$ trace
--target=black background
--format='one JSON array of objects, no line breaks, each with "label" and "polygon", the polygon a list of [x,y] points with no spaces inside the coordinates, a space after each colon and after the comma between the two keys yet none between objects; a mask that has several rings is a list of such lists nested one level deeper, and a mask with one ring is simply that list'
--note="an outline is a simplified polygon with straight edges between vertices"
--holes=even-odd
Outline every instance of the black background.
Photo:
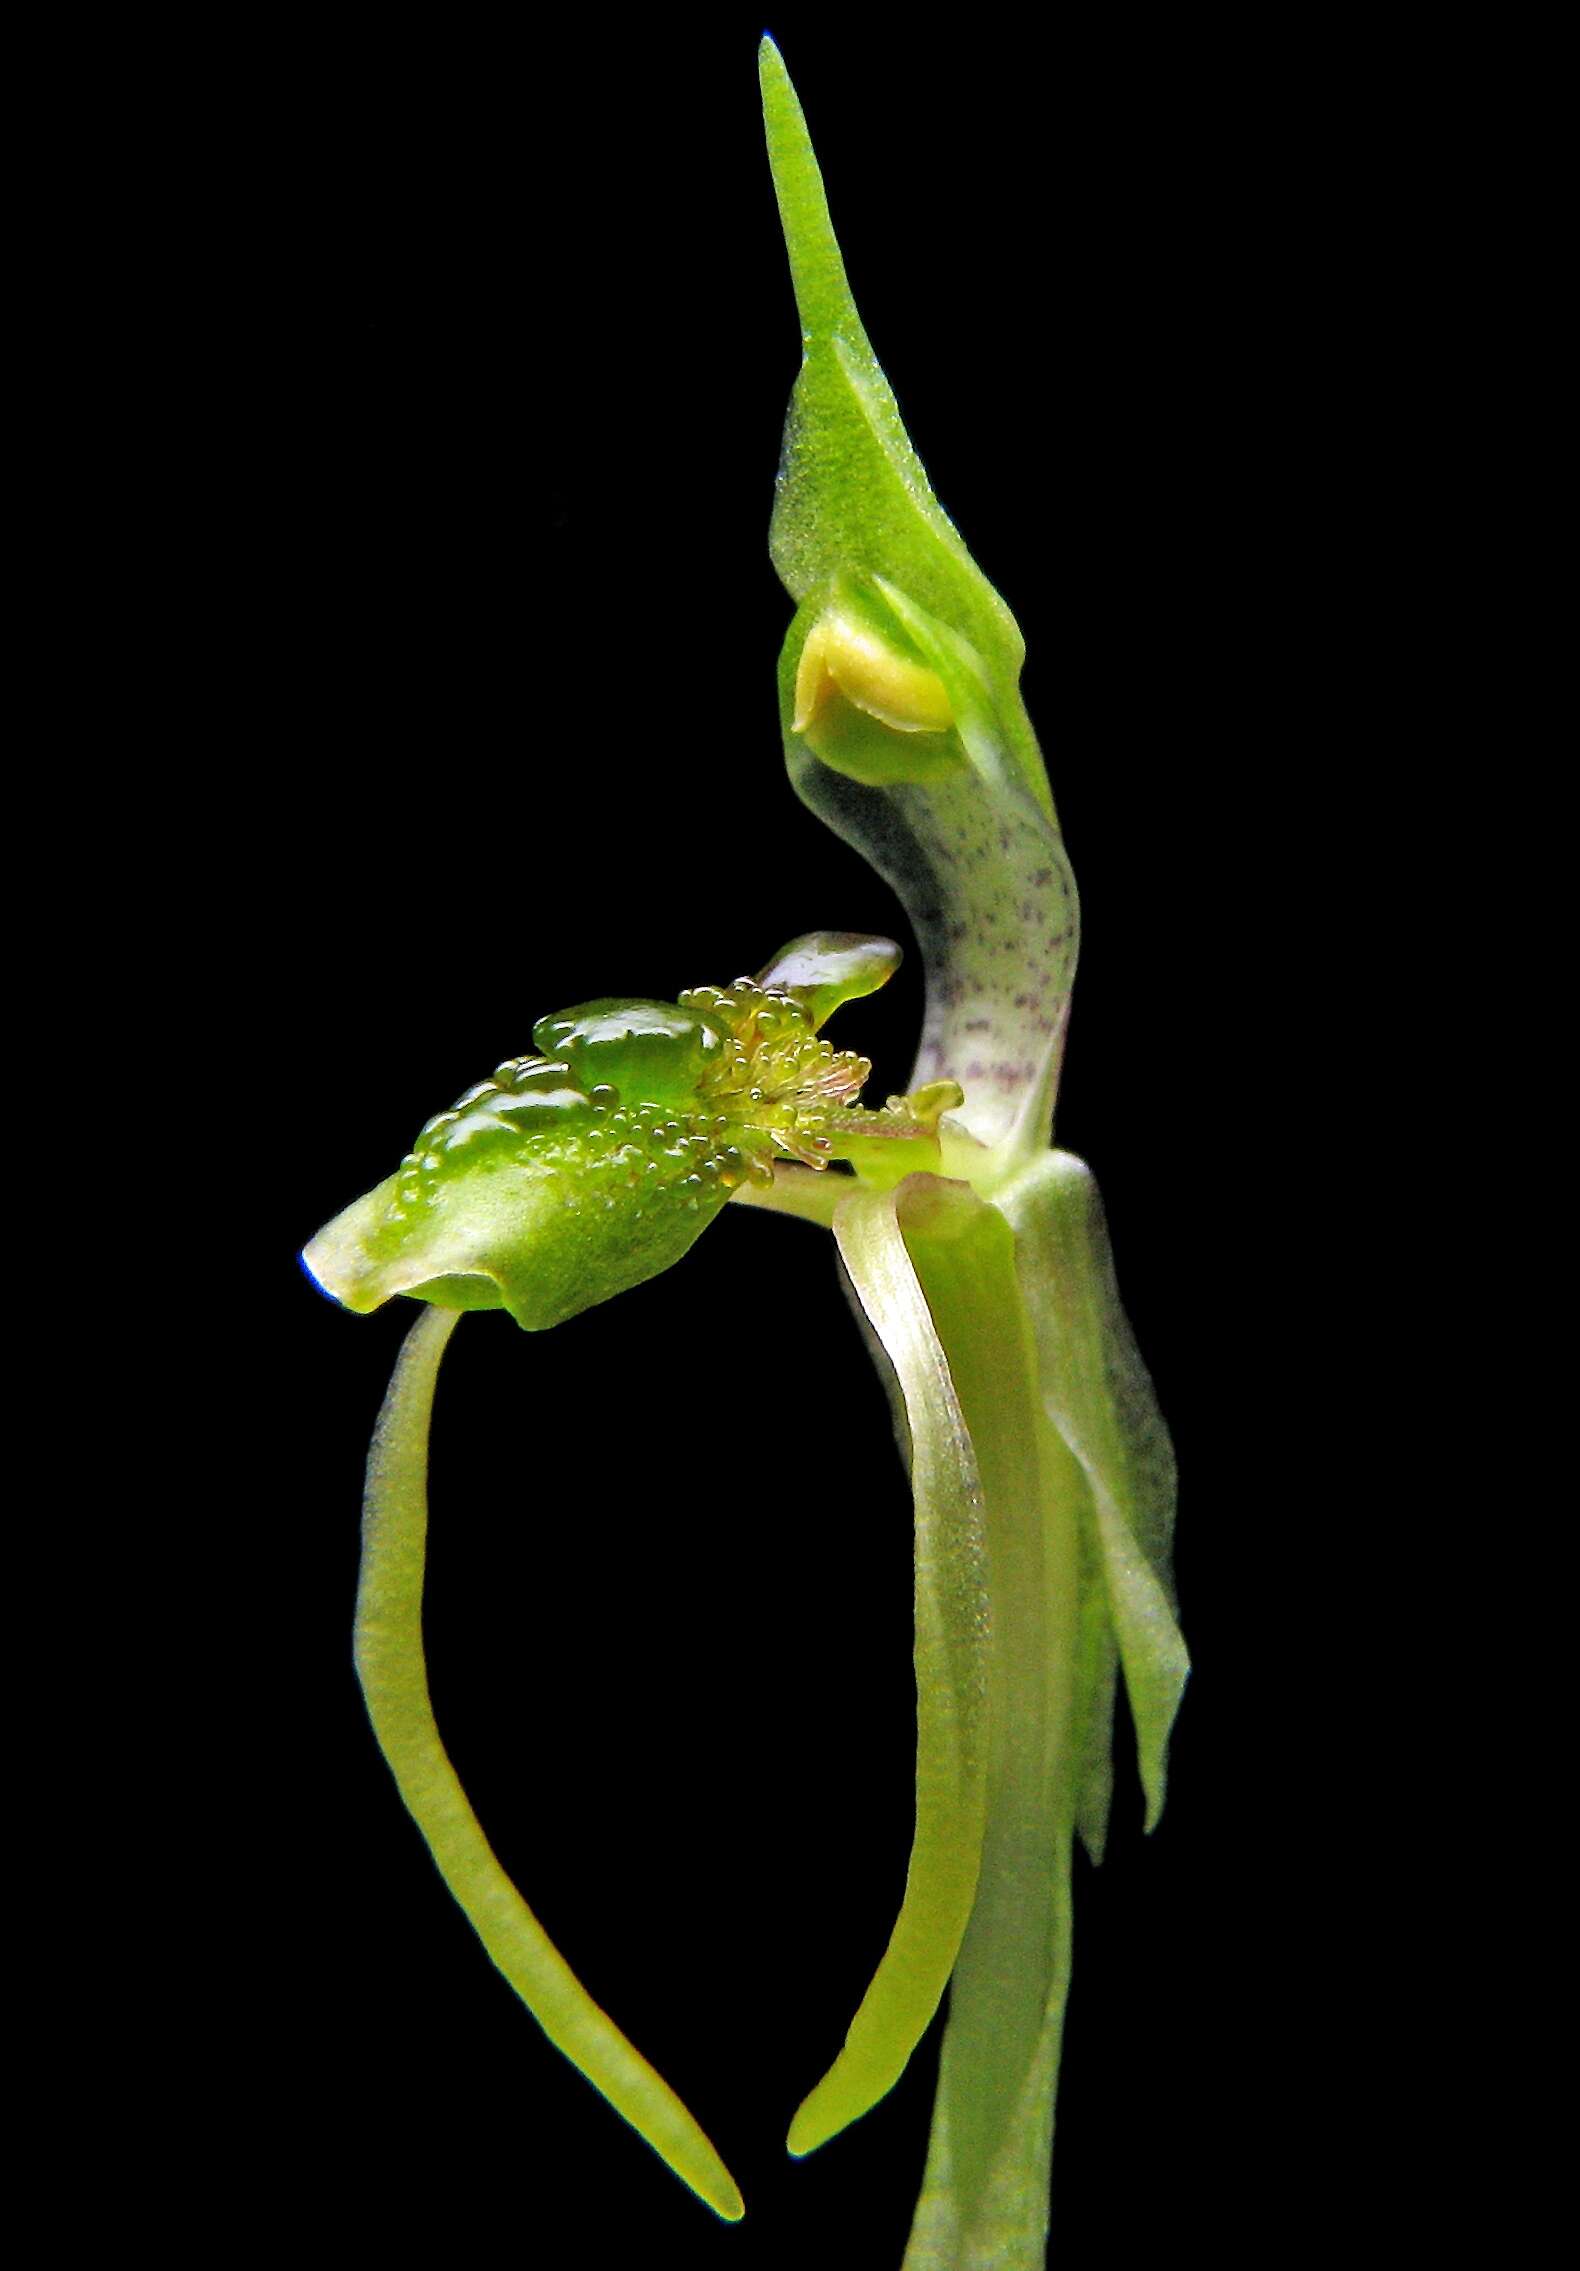
[{"label": "black background", "polygon": [[[191,1907],[203,2039],[184,2115],[258,2225],[342,2244],[509,2238],[527,2262],[897,2266],[922,2165],[937,2030],[890,2101],[807,2164],[783,2156],[788,2115],[833,2054],[893,1922],[910,1834],[909,1508],[882,1404],[817,1232],[732,1212],[671,1275],[544,1337],[488,1316],[463,1321],[439,1391],[429,1612],[431,1682],[452,1753],[499,1852],[591,1990],[685,2096],[745,2188],[747,2223],[719,2227],[538,2037],[441,1887],[370,1740],[348,1661],[362,1459],[407,1317],[342,1315],[300,1277],[294,1254],[319,1223],[394,1165],[419,1125],[566,1001],[728,979],[814,925],[906,933],[894,899],[789,793],[779,752],[772,669],[789,610],[764,549],[779,431],[799,348],[756,108],[756,19],[726,8],[693,19],[588,19],[530,35],[382,27],[364,40],[268,29],[213,60],[193,175],[171,173],[188,240],[198,579],[227,795],[215,804],[233,1000],[259,1080],[256,1143],[224,1194],[246,1237],[252,1353],[224,1342],[212,1524],[180,1540],[204,1615],[188,1778],[228,1857]],[[1124,1725],[1109,1859],[1078,1867],[1076,1967],[1058,2119],[1055,2256],[1135,2261],[1169,2238],[1235,2263],[1272,2260],[1283,2219],[1340,2204],[1364,2155],[1328,2092],[1358,2050],[1312,1733],[1330,1677],[1310,1638],[1321,1355],[1344,1268],[1294,1201],[1304,1126],[1330,1079],[1306,959],[1328,912],[1326,647],[1347,635],[1329,556],[1350,476],[1344,395],[1367,320],[1334,282],[1365,114],[1322,120],[1295,39],[1259,58],[1194,29],[1025,34],[992,9],[952,36],[881,36],[844,12],[786,9],[774,21],[819,149],[857,300],[939,497],[1027,635],[1025,682],[1083,897],[1083,953],[1057,1132],[1103,1183],[1126,1300],[1181,1453],[1181,1614],[1196,1659],[1163,1827],[1147,1841]],[[843,1015],[881,1093],[905,1084],[921,1003],[914,959],[886,995]]]}]

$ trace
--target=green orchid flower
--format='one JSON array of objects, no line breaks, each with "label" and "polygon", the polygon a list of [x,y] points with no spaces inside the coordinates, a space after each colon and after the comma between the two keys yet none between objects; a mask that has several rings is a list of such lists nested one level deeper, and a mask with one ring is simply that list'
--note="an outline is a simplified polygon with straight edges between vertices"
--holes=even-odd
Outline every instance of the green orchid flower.
[{"label": "green orchid flower", "polygon": [[904,2271],[1029,2271],[1044,2260],[1054,2099],[1070,1956],[1070,1866],[1076,1836],[1100,1858],[1107,1823],[1116,1683],[1126,1681],[1150,1827],[1163,1807],[1167,1740],[1188,1669],[1169,1584],[1173,1457],[1117,1296],[1096,1186],[1083,1163],[1049,1145],[1078,935],[1077,898],[1038,747],[1019,695],[1021,635],[936,503],[855,312],[803,117],[776,49],[765,41],[760,60],[768,141],[804,336],[769,541],[796,608],[778,668],[785,759],[798,796],[893,884],[915,929],[927,974],[925,1026],[910,1093],[863,1105],[868,1061],[824,1037],[824,1024],[891,976],[900,950],[883,939],[822,931],[791,942],[750,978],[658,1000],[595,1000],[538,1019],[530,1055],[509,1059],[426,1125],[396,1171],[322,1230],[303,1257],[320,1286],[356,1312],[401,1295],[426,1304],[400,1356],[369,1459],[355,1657],[374,1727],[411,1813],[488,1952],[549,2036],[688,2185],[723,2218],[744,2213],[736,2183],[686,2107],[576,1980],[493,1853],[444,1750],[428,1693],[422,1634],[428,1437],[437,1367],[462,1310],[503,1307],[529,1332],[550,1327],[672,1267],[727,1205],[774,1209],[832,1230],[846,1285],[887,1386],[914,1496],[917,1741],[914,1837],[901,1908],[873,1980],[789,2125],[791,2154],[817,2151],[891,2091],[947,1993],[948,2011],[928,2161]]}]

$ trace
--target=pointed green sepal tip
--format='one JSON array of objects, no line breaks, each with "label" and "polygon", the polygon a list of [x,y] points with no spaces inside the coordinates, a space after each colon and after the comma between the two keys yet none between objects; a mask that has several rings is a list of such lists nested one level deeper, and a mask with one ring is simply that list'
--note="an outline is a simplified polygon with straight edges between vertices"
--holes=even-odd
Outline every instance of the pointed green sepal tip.
[{"label": "pointed green sepal tip", "polygon": [[847,281],[805,115],[780,52],[767,37],[759,50],[759,75],[769,152],[804,333],[829,335],[841,329],[861,341],[864,352],[870,356]]},{"label": "pointed green sepal tip", "polygon": [[801,326],[804,359],[787,430],[769,546],[782,579],[799,603],[843,574],[873,572],[888,577],[968,641],[1015,716],[1005,721],[1022,747],[1016,754],[1034,795],[1046,798],[1046,779],[1014,688],[1024,649],[1010,613],[972,559],[932,491],[855,305],[804,112],[778,50],[765,41],[759,57],[767,147]]}]

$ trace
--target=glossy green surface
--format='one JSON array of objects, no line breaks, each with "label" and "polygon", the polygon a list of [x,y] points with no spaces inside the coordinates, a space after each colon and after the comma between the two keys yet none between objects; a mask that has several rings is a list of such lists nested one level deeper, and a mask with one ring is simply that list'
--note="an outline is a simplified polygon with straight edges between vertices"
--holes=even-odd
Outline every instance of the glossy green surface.
[{"label": "glossy green surface", "polygon": [[[504,1307],[528,1330],[554,1325],[673,1266],[744,1181],[771,1182],[776,1156],[823,1169],[868,1122],[856,1105],[868,1062],[821,1039],[817,1029],[836,1007],[883,984],[900,962],[894,943],[857,934],[813,934],[789,943],[761,980],[695,989],[680,1003],[605,998],[541,1017],[532,1031],[540,1056],[509,1060],[426,1123],[397,1172],[334,1219],[305,1250],[304,1262],[321,1287],[353,1310],[368,1311],[400,1293],[458,1309]],[[894,1133],[893,1113],[873,1116],[886,1136]]]},{"label": "glossy green surface", "polygon": [[[928,1002],[913,1090],[875,1110],[858,1101],[869,1065],[821,1035],[833,1011],[884,983],[900,959],[891,941],[826,930],[791,940],[755,977],[691,990],[676,1002],[600,999],[537,1020],[533,1056],[509,1060],[426,1125],[395,1173],[325,1227],[304,1257],[322,1287],[355,1311],[404,1293],[432,1304],[408,1337],[369,1462],[356,1656],[375,1730],[441,1871],[499,1967],[549,2035],[686,2183],[726,2219],[743,2212],[735,2184],[684,2107],[574,1979],[488,1848],[434,1727],[421,1650],[427,1439],[436,1366],[460,1308],[504,1306],[529,1330],[555,1324],[671,1266],[731,1199],[831,1228],[868,1344],[887,1384],[913,1496],[917,1747],[914,1833],[903,1898],[884,1955],[821,2079],[809,2077],[787,2141],[797,2156],[825,2146],[890,2091],[948,1992],[928,2163],[903,2271],[1040,2271],[1049,2224],[1048,2170],[1071,1945],[1070,1857],[1076,1835],[1100,1858],[1112,1795],[1112,1718],[1118,1677],[1126,1681],[1150,1828],[1162,1808],[1168,1737],[1189,1670],[1170,1588],[1173,1452],[1119,1303],[1096,1187],[1083,1163],[1048,1146],[1077,936],[1076,899],[1039,753],[1019,698],[1020,633],[936,503],[853,307],[803,118],[776,50],[765,41],[760,62],[769,148],[802,322],[805,358],[791,406],[772,530],[772,555],[797,606],[778,668],[785,759],[798,794],[893,881],[914,917]],[[742,1321],[764,1289],[745,1279]]]},{"label": "glossy green surface", "polygon": [[672,1003],[600,1000],[540,1019],[533,1029],[533,1044],[548,1057],[564,1059],[581,1089],[589,1094],[606,1084],[620,1096],[691,1108],[710,1064],[726,1047],[722,1029]]},{"label": "glossy green surface", "polygon": [[885,984],[901,964],[901,950],[894,942],[862,934],[830,931],[810,933],[789,942],[757,975],[756,983],[766,991],[786,991],[802,1003],[814,1031],[819,1030],[833,1012],[848,1001],[867,996]]}]

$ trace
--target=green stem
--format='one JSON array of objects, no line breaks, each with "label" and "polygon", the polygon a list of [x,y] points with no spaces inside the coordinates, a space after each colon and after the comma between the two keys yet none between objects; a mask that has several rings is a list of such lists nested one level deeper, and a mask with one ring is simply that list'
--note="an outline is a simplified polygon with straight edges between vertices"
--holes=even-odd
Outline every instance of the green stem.
[{"label": "green stem", "polygon": [[992,1636],[989,1682],[988,1822],[976,1900],[952,1981],[928,2164],[903,2271],[1038,2271],[1045,2258],[1054,2095],[1069,1967],[1074,1718],[1084,1477],[1043,1414],[1031,1326],[1016,1278],[1013,1235],[995,1210],[984,1210],[966,1236],[914,1235],[912,1250],[976,1449],[986,1503]]},{"label": "green stem", "polygon": [[588,1996],[506,1874],[488,1844],[440,1739],[428,1688],[422,1630],[427,1510],[426,1471],[432,1404],[438,1366],[459,1312],[426,1307],[406,1339],[379,1421],[369,1456],[355,1643],[356,1665],[377,1739],[438,1868],[492,1957],[548,2036],[686,2183],[727,2220],[743,2215],[742,2197],[719,2156],[678,2097]]}]

